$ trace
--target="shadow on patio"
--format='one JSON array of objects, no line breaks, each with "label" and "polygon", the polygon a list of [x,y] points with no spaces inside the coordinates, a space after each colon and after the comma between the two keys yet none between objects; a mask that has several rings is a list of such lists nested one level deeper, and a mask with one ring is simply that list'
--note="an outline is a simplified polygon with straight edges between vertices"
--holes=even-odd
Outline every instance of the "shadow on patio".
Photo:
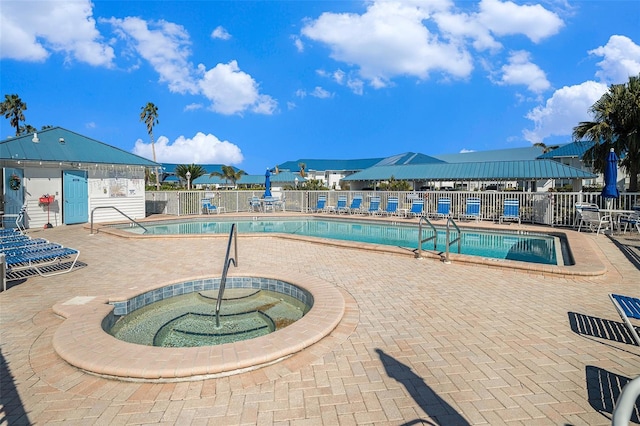
[{"label": "shadow on patio", "polygon": [[[598,367],[587,365],[585,370],[588,401],[593,408],[604,416],[610,419],[619,396],[623,388],[631,379],[610,372]],[[640,423],[640,402],[637,401],[631,416],[631,422],[636,423]]]},{"label": "shadow on patio", "polygon": [[626,344],[636,345],[628,330],[623,323],[577,313],[573,312],[568,312],[568,317],[570,325],[572,331],[580,335],[595,337]]},{"label": "shadow on patio", "polygon": [[385,369],[387,375],[402,384],[410,395],[426,414],[437,423],[423,419],[415,419],[401,424],[404,426],[420,424],[435,425],[435,424],[458,425],[468,426],[470,423],[459,414],[453,407],[440,397],[427,385],[423,379],[412,371],[410,367],[400,362],[386,353],[381,349],[377,348],[376,350]]}]

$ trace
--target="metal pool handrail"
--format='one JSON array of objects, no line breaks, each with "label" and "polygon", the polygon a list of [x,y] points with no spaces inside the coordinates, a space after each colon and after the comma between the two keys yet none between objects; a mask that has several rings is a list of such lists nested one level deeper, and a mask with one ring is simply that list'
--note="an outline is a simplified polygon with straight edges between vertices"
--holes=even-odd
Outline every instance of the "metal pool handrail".
[{"label": "metal pool handrail", "polygon": [[94,221],[93,219],[95,210],[102,209],[111,209],[115,210],[122,215],[128,219],[134,224],[142,228],[147,233],[147,229],[142,225],[117,208],[113,206],[99,206],[94,208],[93,208],[91,212],[91,223],[90,234],[93,234],[93,225]]},{"label": "metal pool handrail", "polygon": [[[447,221],[446,228],[446,236],[445,259],[445,264],[450,262],[449,258],[450,246],[457,242],[458,244],[458,253],[462,252],[461,251],[461,234],[460,229],[455,222],[450,216]],[[454,226],[458,233],[458,237],[455,239],[450,241],[450,227],[451,223]]]},{"label": "metal pool handrail", "polygon": [[[415,258],[422,258],[421,253],[422,255],[422,243],[432,240],[434,241],[434,246],[433,250],[436,250],[437,244],[437,231],[433,224],[425,217],[421,215],[418,225],[418,251]],[[429,225],[429,227],[433,230],[434,234],[433,236],[423,239],[422,238],[422,223],[424,222]]]},{"label": "metal pool handrail", "polygon": [[[220,326],[219,316],[221,307],[222,300],[225,288],[227,275],[230,263],[231,264],[232,262],[234,266],[237,267],[237,231],[236,224],[232,223],[230,231],[223,268],[216,305],[215,315],[216,319],[216,327],[219,328]],[[234,243],[234,257],[230,258],[230,254],[231,244],[232,240]]]}]

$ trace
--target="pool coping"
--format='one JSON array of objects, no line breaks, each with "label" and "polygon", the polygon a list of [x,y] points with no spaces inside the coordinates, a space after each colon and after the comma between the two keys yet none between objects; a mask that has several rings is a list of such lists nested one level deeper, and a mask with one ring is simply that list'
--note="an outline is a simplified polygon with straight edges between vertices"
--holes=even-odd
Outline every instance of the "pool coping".
[{"label": "pool coping", "polygon": [[60,357],[70,364],[88,373],[121,380],[162,382],[166,381],[197,380],[241,373],[263,367],[285,359],[319,342],[333,331],[340,323],[344,315],[346,303],[341,290],[326,281],[299,273],[269,274],[252,274],[242,273],[228,276],[266,278],[288,282],[306,290],[312,294],[314,303],[310,311],[299,320],[285,328],[264,336],[244,341],[213,346],[182,348],[169,348],[148,346],[125,342],[117,339],[103,330],[103,322],[115,307],[108,302],[126,300],[148,291],[188,280],[208,279],[213,277],[189,277],[182,280],[153,285],[108,297],[75,297],[53,306],[53,311],[65,319],[53,336],[53,347]]},{"label": "pool coping", "polygon": [[[486,221],[474,222],[460,221],[461,227],[468,229],[515,232],[521,231],[542,233],[565,237],[574,261],[574,265],[548,265],[523,262],[505,259],[496,259],[450,253],[448,261],[492,268],[505,268],[531,274],[558,276],[568,278],[598,277],[603,275],[608,271],[597,252],[598,248],[588,237],[587,233],[580,233],[572,229],[556,228],[545,225],[519,224],[508,222],[501,224]],[[399,247],[376,244],[347,241],[278,233],[260,234],[240,233],[237,238],[282,238],[332,246],[416,257],[415,250]],[[146,235],[136,234],[110,227],[110,225],[126,223],[119,221],[94,225],[94,231],[105,233],[124,238],[228,238],[227,234],[173,235]],[[311,214],[297,213],[272,215],[268,214],[224,214],[225,218],[234,217],[245,219],[249,218],[272,219],[280,217],[290,219],[295,217],[340,218],[340,216],[325,214]],[[341,217],[369,221],[395,222],[402,224],[417,224],[416,220],[397,217],[389,218],[385,217],[357,215]],[[168,220],[201,220],[215,217],[199,215],[192,216],[152,216],[139,221],[140,223]],[[422,249],[422,258],[434,259],[444,261],[444,254]],[[436,225],[444,224],[444,221],[435,221]]]}]

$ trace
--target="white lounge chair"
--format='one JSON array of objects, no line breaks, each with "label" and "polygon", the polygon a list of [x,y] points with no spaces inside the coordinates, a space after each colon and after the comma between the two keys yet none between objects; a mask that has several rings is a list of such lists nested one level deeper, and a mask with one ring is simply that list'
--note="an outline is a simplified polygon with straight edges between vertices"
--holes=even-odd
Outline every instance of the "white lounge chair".
[{"label": "white lounge chair", "polygon": [[598,209],[588,208],[586,207],[582,209],[580,217],[580,221],[578,227],[578,231],[579,233],[583,226],[588,227],[591,231],[595,231],[599,234],[602,229],[603,231],[611,226],[611,215],[601,215]]}]

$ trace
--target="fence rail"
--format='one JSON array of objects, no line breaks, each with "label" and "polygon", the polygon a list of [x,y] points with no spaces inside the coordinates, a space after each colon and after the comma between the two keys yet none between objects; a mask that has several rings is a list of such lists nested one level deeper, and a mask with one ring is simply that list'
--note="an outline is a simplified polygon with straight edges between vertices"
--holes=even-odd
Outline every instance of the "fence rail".
[{"label": "fence rail", "polygon": [[[467,198],[481,198],[481,220],[497,220],[503,211],[504,199],[518,199],[522,221],[557,226],[573,226],[575,221],[575,204],[580,203],[594,203],[602,208],[630,210],[636,205],[640,205],[640,193],[621,193],[617,199],[605,199],[597,192],[569,192],[565,193],[541,192],[488,191],[484,192],[464,191],[314,191],[287,190],[282,192],[284,211],[307,212],[316,207],[319,196],[326,196],[326,206],[336,206],[338,197],[346,194],[349,205],[354,196],[362,196],[365,211],[371,197],[380,197],[381,201],[380,208],[385,211],[388,198],[396,196],[399,200],[398,209],[410,209],[412,200],[419,199],[424,200],[424,210],[427,214],[436,211],[438,198],[449,198],[451,202],[450,213],[456,219],[465,212]],[[262,196],[261,191],[146,191],[146,214],[162,214],[179,216],[203,214],[202,207],[202,199],[209,199],[215,206],[224,207],[226,212],[243,212],[250,211],[249,200],[252,196]]]}]

